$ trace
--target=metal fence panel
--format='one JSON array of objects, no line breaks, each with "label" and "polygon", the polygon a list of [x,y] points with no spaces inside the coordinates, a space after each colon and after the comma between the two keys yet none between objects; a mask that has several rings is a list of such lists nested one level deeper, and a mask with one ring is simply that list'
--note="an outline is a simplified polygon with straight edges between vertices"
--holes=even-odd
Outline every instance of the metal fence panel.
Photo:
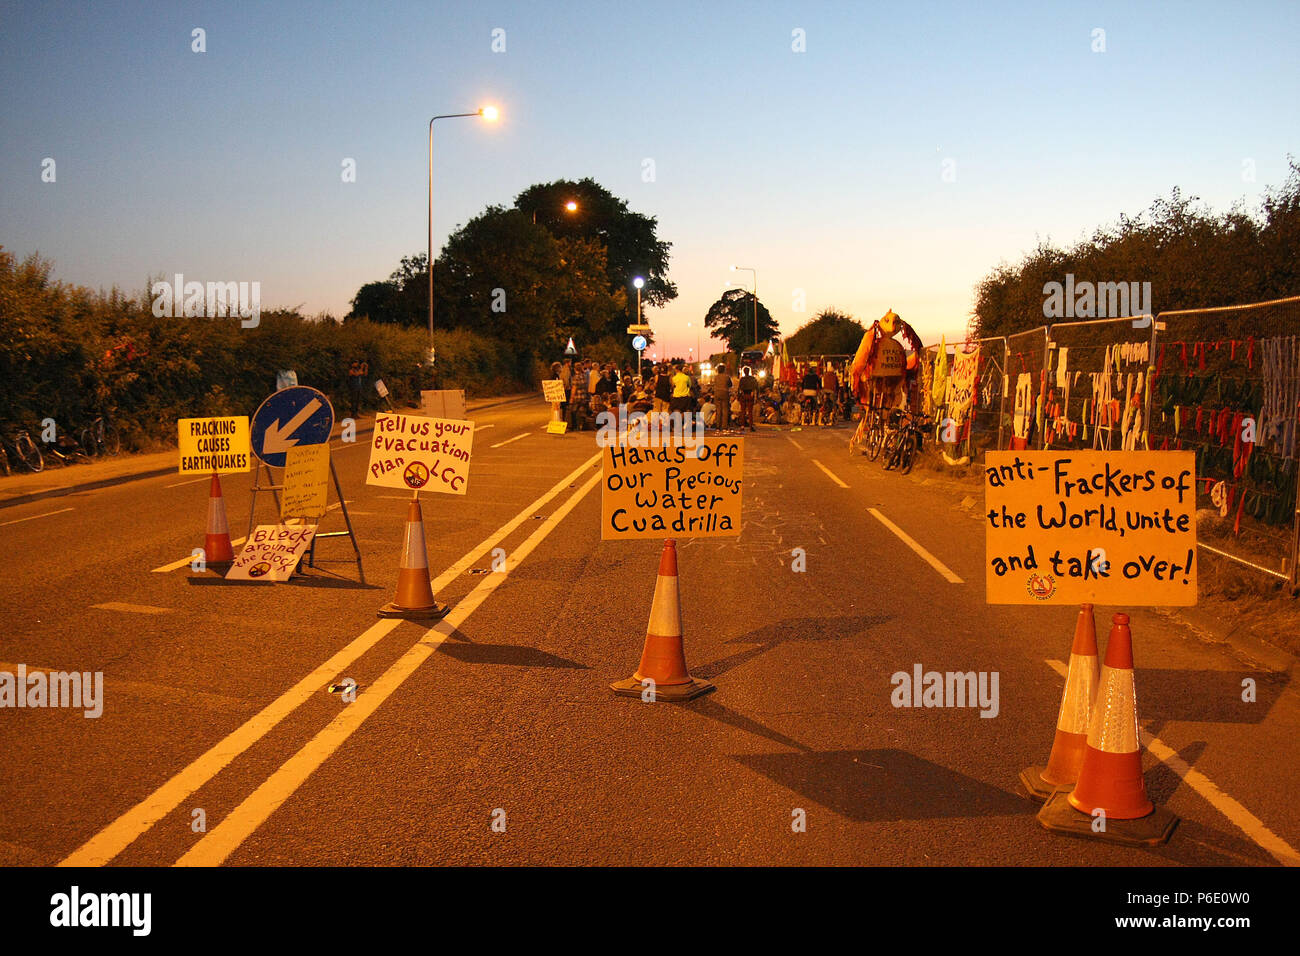
[{"label": "metal fence panel", "polygon": [[[954,443],[959,454],[979,459],[986,450],[1002,448],[1006,386],[1006,337],[997,336],[946,343],[946,366],[950,381],[958,355],[976,363],[968,411],[960,416],[960,421],[954,423]],[[954,412],[945,400],[936,400],[934,393],[934,371],[938,356],[939,344],[925,346],[923,353],[922,398],[921,410],[935,418],[937,438],[942,436],[942,424]],[[944,398],[951,397],[946,389]]]},{"label": "metal fence panel", "polygon": [[1007,390],[1003,411],[1003,448],[1041,448],[1044,432],[1042,419],[1048,334],[1046,325],[1007,337],[1007,362],[1005,371]]},{"label": "metal fence panel", "polygon": [[1266,303],[1162,313],[1157,318],[1149,446],[1154,449],[1190,449],[1197,452],[1198,541],[1208,550],[1297,585],[1296,550],[1300,534],[1297,524],[1298,429],[1300,425],[1300,296]]}]

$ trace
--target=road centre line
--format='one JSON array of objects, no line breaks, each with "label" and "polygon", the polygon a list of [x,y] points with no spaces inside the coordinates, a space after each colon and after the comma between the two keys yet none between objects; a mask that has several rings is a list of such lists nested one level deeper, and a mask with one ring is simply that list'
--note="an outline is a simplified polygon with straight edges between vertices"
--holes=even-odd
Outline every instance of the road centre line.
[{"label": "road centre line", "polygon": [[[108,862],[199,789],[308,700],[403,622],[399,619],[384,619],[375,623],[240,726],[87,841],[58,865],[63,866],[100,866]],[[458,560],[432,583],[435,594],[447,587],[481,559],[492,547],[515,531],[601,459],[599,453],[585,461]],[[504,579],[505,575],[491,575],[488,580]]]},{"label": "road centre line", "polygon": [[812,463],[816,465],[820,469],[837,484],[842,488],[848,488],[849,486],[829,470],[826,466],[816,459],[811,459]]},{"label": "road centre line", "polygon": [[[1234,798],[1225,793],[1209,778],[1185,762],[1173,748],[1147,731],[1145,725],[1140,722],[1141,743],[1150,753],[1173,771],[1194,791],[1209,803],[1254,842],[1284,866],[1300,867],[1300,854]],[[1068,665],[1058,660],[1045,660],[1046,664],[1064,678],[1068,675]]]},{"label": "road centre line", "polygon": [[797,449],[801,451],[804,450],[800,444],[788,434],[785,436],[789,442]]},{"label": "road centre line", "polygon": [[873,507],[868,509],[871,514],[949,582],[955,584],[963,584],[963,580],[879,511]]},{"label": "road centre line", "polygon": [[[167,573],[192,564],[195,559],[193,555],[186,557],[153,569],[151,573]],[[245,536],[231,541],[232,548],[237,547],[247,540]]]},{"label": "road centre line", "polygon": [[475,431],[479,431],[484,430],[490,428],[496,427],[496,423],[480,424],[475,423]]},{"label": "road centre line", "polygon": [[519,440],[523,438],[528,437],[530,433],[522,433],[511,438],[489,446],[493,449],[495,449]]},{"label": "road centre line", "polygon": [[74,510],[71,506],[62,509],[3,522],[0,522],[0,527],[6,526],[32,520],[39,518],[46,517],[63,513]]},{"label": "road centre line", "polygon": [[164,486],[164,489],[169,489],[186,486],[203,482],[211,482],[211,475],[205,475],[202,477],[188,480]]},{"label": "road centre line", "polygon": [[507,556],[506,573],[487,576],[441,620],[354,701],[345,708],[306,745],[287,761],[178,860],[176,866],[216,866],[221,864],[325,762],[436,650],[508,577],[600,481],[602,476],[596,473],[564,502],[527,539]]},{"label": "road centre line", "polygon": [[159,614],[168,613],[171,609],[154,606],[117,602],[108,602],[92,605],[91,608],[143,614]]}]

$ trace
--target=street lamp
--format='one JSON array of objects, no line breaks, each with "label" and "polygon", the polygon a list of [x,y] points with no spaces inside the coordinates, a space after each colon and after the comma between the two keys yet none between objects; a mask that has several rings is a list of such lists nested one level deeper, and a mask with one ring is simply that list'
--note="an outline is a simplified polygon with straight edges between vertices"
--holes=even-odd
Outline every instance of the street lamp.
[{"label": "street lamp", "polygon": [[740,267],[734,264],[730,267],[732,271],[750,271],[753,275],[753,279],[754,289],[753,293],[754,299],[754,335],[755,345],[758,341],[757,284],[757,274],[756,269],[745,267]]},{"label": "street lamp", "polygon": [[436,120],[451,118],[479,117],[491,123],[498,119],[499,113],[497,107],[489,105],[472,112],[439,115],[432,117],[429,123],[428,146],[428,250],[427,254],[428,280],[429,339],[430,362],[433,360],[434,299],[433,282],[434,261],[432,245],[433,239],[433,125]]},{"label": "street lamp", "polygon": [[[574,200],[570,200],[565,203],[563,207],[565,211],[571,214],[576,212],[578,208],[578,204]],[[536,226],[536,208],[534,208],[532,212],[532,223]]]}]

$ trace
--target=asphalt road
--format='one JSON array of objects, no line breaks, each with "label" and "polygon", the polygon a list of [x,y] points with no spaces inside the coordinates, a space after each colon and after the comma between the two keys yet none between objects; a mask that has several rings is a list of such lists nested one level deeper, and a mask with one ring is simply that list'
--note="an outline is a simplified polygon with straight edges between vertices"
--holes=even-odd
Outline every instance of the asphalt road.
[{"label": "asphalt road", "polygon": [[[547,406],[529,401],[471,413],[478,424],[468,496],[423,496],[429,556],[438,597],[455,607],[442,628],[377,620],[375,610],[393,597],[408,496],[364,485],[366,444],[336,445],[335,457],[364,558],[366,585],[359,584],[346,540],[321,541],[319,569],[284,585],[229,585],[213,571],[163,570],[203,544],[207,480],[170,475],[0,508],[0,580],[5,581],[0,665],[104,672],[106,702],[98,720],[69,709],[0,709],[0,864],[621,864],[1268,865],[1299,862],[1300,819],[1294,811],[1300,708],[1288,677],[1162,613],[1133,610],[1139,715],[1154,740],[1144,758],[1151,797],[1183,818],[1169,845],[1139,850],[1047,833],[1016,781],[1022,767],[1045,761],[1052,738],[1076,611],[984,605],[979,490],[919,470],[904,478],[847,453],[847,430],[764,430],[746,437],[742,536],[678,542],[687,661],[718,690],[687,705],[613,697],[608,684],[631,674],[639,660],[661,543],[600,541],[597,451],[592,435],[546,436]],[[998,672],[999,710],[893,708],[891,674],[924,670]],[[246,530],[250,481],[243,476],[224,482],[233,536]],[[326,689],[349,676],[360,686],[354,703]],[[1242,679],[1257,681],[1257,701],[1242,702]],[[492,573],[493,548],[504,549],[508,571]],[[1112,610],[1096,609],[1103,643]],[[806,571],[792,570],[795,548],[806,554]],[[797,810],[806,815],[806,832],[791,829]],[[335,508],[321,530],[342,527]],[[258,517],[275,519],[267,498]]]}]

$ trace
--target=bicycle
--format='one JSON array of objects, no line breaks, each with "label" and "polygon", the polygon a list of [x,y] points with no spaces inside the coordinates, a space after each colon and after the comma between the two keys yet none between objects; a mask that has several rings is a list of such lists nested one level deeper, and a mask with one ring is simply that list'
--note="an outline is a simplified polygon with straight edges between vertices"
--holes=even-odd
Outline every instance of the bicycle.
[{"label": "bicycle", "polygon": [[837,422],[838,404],[830,392],[823,392],[817,411],[817,425],[824,427],[833,427]]},{"label": "bicycle", "polygon": [[112,457],[118,455],[121,450],[121,438],[117,428],[107,422],[105,416],[101,415],[95,418],[91,424],[84,429],[81,434],[81,444],[87,455],[94,458],[105,454]]},{"label": "bicycle", "polygon": [[897,430],[893,433],[884,466],[887,471],[896,467],[901,475],[910,473],[917,453],[922,447],[924,432],[930,423],[925,417],[902,412],[898,421]]}]

